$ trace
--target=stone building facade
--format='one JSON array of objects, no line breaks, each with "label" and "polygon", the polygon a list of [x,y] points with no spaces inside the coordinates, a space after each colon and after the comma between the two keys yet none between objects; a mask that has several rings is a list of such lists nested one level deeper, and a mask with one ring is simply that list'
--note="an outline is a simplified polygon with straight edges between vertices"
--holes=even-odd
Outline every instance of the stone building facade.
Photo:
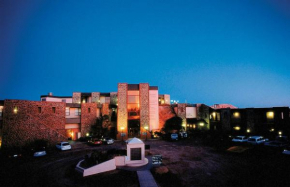
[{"label": "stone building facade", "polygon": [[24,146],[28,143],[33,141],[37,139],[42,139],[49,140],[49,144],[53,144],[59,141],[63,141],[67,139],[65,132],[65,103],[59,102],[46,102],[34,101],[12,100],[5,100],[4,105],[3,128],[2,129],[3,133],[2,142],[2,147],[13,147]]}]

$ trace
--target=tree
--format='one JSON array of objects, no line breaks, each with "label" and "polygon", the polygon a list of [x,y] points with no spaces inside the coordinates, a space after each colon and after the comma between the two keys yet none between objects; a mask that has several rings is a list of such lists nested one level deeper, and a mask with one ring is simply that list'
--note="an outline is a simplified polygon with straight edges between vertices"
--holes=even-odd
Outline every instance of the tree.
[{"label": "tree", "polygon": [[164,131],[168,133],[169,132],[176,130],[179,131],[182,127],[182,118],[176,116],[174,117],[173,117],[167,120],[166,121],[164,125]]}]

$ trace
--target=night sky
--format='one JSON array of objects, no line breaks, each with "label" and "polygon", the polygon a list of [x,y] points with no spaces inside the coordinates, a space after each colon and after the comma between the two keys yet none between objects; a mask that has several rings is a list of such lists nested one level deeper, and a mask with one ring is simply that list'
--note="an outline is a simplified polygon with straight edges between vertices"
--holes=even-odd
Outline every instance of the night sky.
[{"label": "night sky", "polygon": [[125,82],[134,84],[146,82],[153,86],[159,86],[159,94],[170,94],[172,99],[178,100],[182,103],[204,103],[208,105],[219,103],[228,103],[238,107],[259,107],[290,106],[290,4],[285,0],[246,0],[232,1],[214,0],[210,1],[204,0],[173,1],[165,0],[121,1],[113,0],[101,1],[93,0],[89,1],[79,0],[17,0],[0,0],[0,100],[13,99],[40,100],[40,95],[46,95],[49,91],[58,96],[71,96],[73,91],[88,92],[98,91],[103,92],[117,91],[117,83]]}]

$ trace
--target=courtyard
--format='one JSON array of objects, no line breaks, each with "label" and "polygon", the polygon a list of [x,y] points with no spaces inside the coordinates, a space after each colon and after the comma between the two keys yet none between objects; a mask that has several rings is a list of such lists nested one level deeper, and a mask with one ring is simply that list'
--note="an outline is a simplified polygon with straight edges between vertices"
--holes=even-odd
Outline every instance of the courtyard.
[{"label": "courtyard", "polygon": [[[152,167],[151,171],[157,183],[160,187],[175,186],[289,186],[290,158],[283,155],[278,151],[272,151],[266,150],[264,146],[250,147],[246,151],[239,153],[234,153],[226,151],[232,145],[228,142],[208,141],[208,138],[193,138],[172,142],[161,140],[149,140],[145,141],[145,145],[150,145],[148,156],[157,155],[162,155],[163,158],[161,166]],[[83,159],[85,155],[94,150],[98,150],[121,149],[125,148],[125,142],[118,141],[111,145],[105,145],[94,147],[89,146],[82,142],[73,142],[72,146],[72,150],[62,152],[52,149],[46,157],[40,158],[31,158],[9,159],[1,157],[1,165],[0,182],[1,186],[107,186],[127,186],[136,187],[140,185],[135,171],[118,170],[112,171],[84,178],[78,173],[74,169],[79,160]]]}]

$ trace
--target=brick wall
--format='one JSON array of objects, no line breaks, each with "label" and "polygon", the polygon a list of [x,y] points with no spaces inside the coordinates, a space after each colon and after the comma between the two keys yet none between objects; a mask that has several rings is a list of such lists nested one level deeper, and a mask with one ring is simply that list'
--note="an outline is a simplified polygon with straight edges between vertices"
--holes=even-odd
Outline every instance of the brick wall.
[{"label": "brick wall", "polygon": [[81,106],[81,135],[82,137],[86,136],[86,133],[89,133],[90,130],[92,125],[96,124],[96,117],[97,103],[82,103]]},{"label": "brick wall", "polygon": [[[4,105],[3,128],[3,137],[2,146],[4,147],[23,146],[37,139],[44,139],[48,140],[50,145],[53,145],[57,142],[66,140],[65,132],[65,103],[61,102],[55,102],[15,100],[5,100]],[[15,115],[14,111],[15,106],[19,109]]]},{"label": "brick wall", "polygon": [[[118,103],[117,120],[117,132],[118,130],[117,138],[120,139],[121,139],[121,133],[122,131],[124,132],[128,132],[127,126],[128,124],[127,103],[127,94],[128,84],[126,83],[119,83],[118,86]],[[126,133],[126,137],[124,137],[125,140],[127,137],[127,133]],[[125,128],[122,130],[121,127]]]},{"label": "brick wall", "polygon": [[79,92],[73,92],[73,96],[72,101],[73,103],[77,103],[80,104],[81,102],[81,93]]},{"label": "brick wall", "polygon": [[[140,101],[140,126],[141,134],[145,134],[143,133],[146,132],[146,131],[144,127],[149,127],[149,84],[147,83],[140,83],[139,85]],[[149,136],[149,133],[147,133],[147,136]]]}]

